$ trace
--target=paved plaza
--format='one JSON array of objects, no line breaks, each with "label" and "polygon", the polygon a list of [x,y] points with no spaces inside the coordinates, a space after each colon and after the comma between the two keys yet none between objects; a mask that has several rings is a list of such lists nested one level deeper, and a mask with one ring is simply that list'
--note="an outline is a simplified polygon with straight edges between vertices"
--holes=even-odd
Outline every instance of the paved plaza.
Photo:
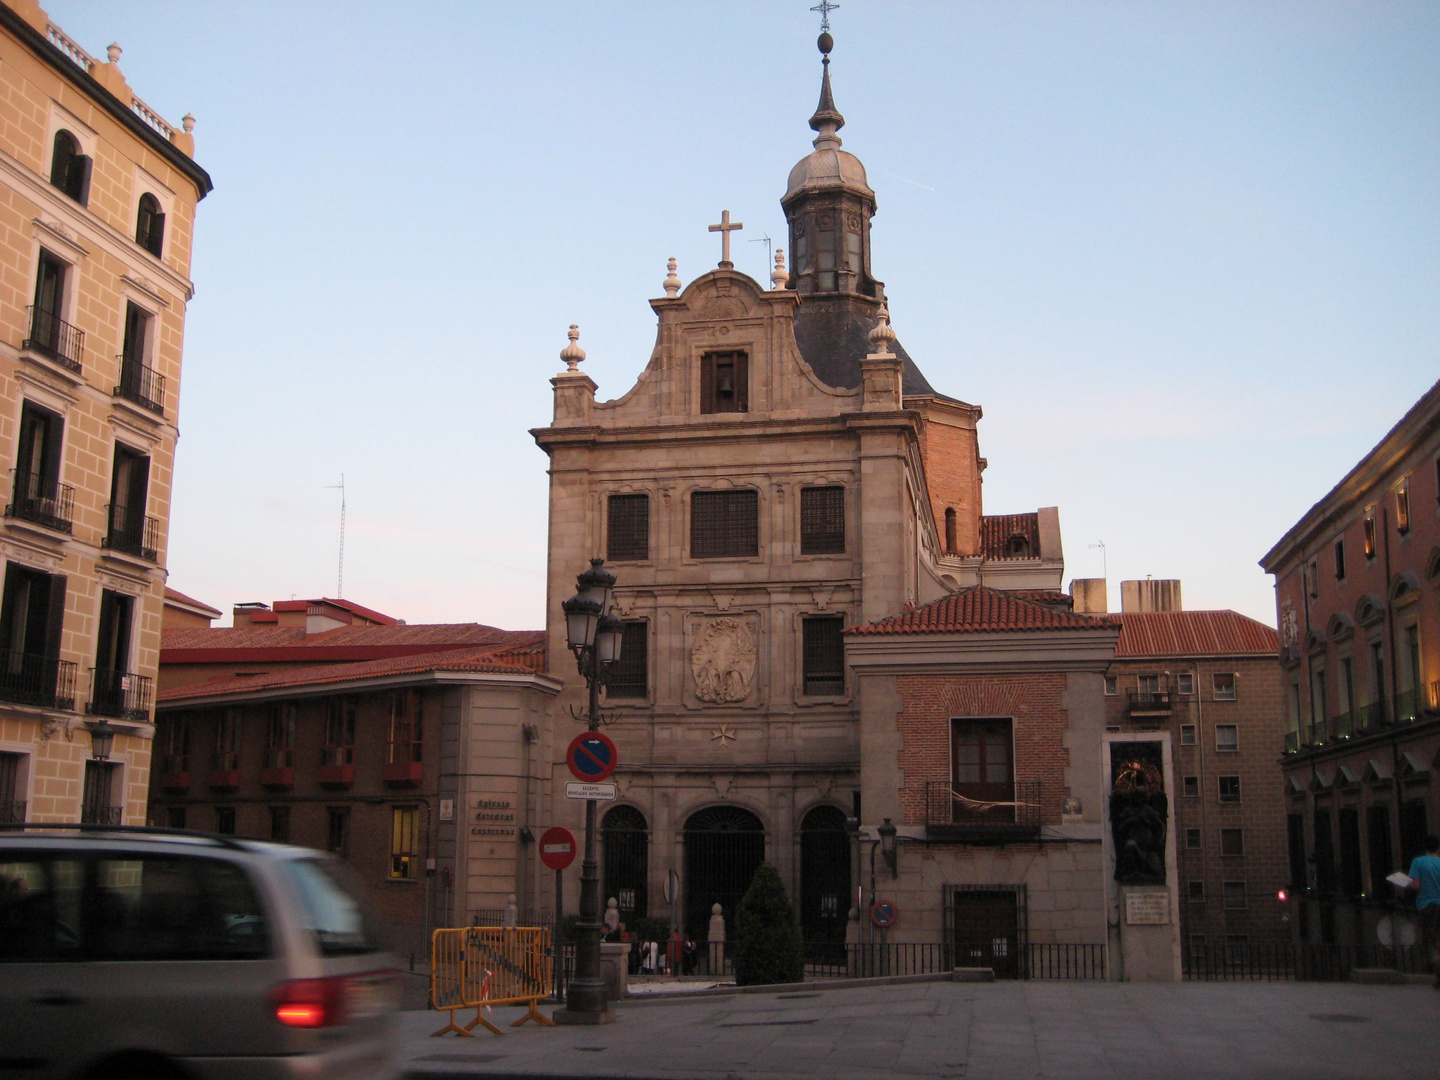
[{"label": "paved plaza", "polygon": [[[396,1061],[409,1080],[438,1080],[460,1076],[628,1078],[632,1080],[869,1080],[873,1078],[962,1078],[974,1080],[1051,1077],[1067,1080],[1348,1080],[1352,1078],[1440,1080],[1440,993],[1427,986],[1297,982],[1144,984],[1031,982],[963,983],[944,981],[845,989],[807,982],[784,992],[629,1001],[616,1005],[617,1024],[596,1028],[523,1026],[497,1038],[479,1028],[475,1039],[428,1037],[443,1024],[443,1013],[404,1012]],[[492,1018],[503,1027],[525,1010],[499,1007]]]}]

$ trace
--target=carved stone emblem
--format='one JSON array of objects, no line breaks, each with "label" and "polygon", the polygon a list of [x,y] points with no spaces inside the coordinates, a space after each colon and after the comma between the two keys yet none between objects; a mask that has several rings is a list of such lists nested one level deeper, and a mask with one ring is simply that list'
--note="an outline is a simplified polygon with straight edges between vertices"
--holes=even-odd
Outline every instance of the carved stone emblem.
[{"label": "carved stone emblem", "polygon": [[750,694],[756,665],[757,651],[754,636],[744,624],[733,618],[718,618],[708,622],[698,635],[692,649],[691,664],[696,686],[696,696],[703,701],[716,704],[742,701]]}]

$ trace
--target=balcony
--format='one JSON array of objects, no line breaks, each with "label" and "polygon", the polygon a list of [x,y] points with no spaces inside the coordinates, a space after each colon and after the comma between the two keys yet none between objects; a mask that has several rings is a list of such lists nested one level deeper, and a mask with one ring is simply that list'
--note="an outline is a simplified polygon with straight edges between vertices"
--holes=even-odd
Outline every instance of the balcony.
[{"label": "balcony", "polygon": [[77,664],[41,655],[9,651],[0,651],[0,701],[62,711],[74,711]]},{"label": "balcony", "polygon": [[22,343],[22,348],[40,353],[78,375],[82,372],[84,332],[59,318],[56,314],[33,305],[28,308],[31,333]]},{"label": "balcony", "polygon": [[208,779],[208,786],[214,790],[233,791],[239,787],[240,780],[239,759],[238,751],[218,752],[212,761],[212,770]]},{"label": "balcony", "polygon": [[383,780],[386,785],[392,787],[416,787],[420,785],[423,779],[423,761],[409,761],[389,762],[383,766]]},{"label": "balcony", "polygon": [[82,806],[81,824],[118,825],[122,824],[123,808],[118,806]]},{"label": "balcony", "polygon": [[348,788],[354,784],[354,746],[327,746],[322,749],[322,756],[318,779],[323,786],[335,788]]},{"label": "balcony", "polygon": [[103,547],[128,554],[152,562],[156,561],[158,549],[159,522],[157,518],[149,516],[131,508],[114,504],[107,504],[108,531],[102,542]]},{"label": "balcony", "polygon": [[1354,712],[1347,711],[1331,717],[1330,722],[1330,739],[1341,739],[1348,738],[1355,734],[1354,725]]},{"label": "balcony", "polygon": [[289,790],[293,788],[294,782],[293,749],[288,748],[267,748],[261,775],[262,785],[271,790]]},{"label": "balcony", "polygon": [[1017,782],[1012,784],[964,785],[956,789],[947,781],[931,781],[926,784],[926,824],[928,837],[932,842],[995,845],[1038,838],[1041,824],[1041,783],[1037,781]]},{"label": "balcony", "polygon": [[92,670],[92,697],[86,709],[88,714],[121,719],[137,723],[148,723],[153,702],[153,682],[150,678],[133,673],[97,668]]},{"label": "balcony", "polygon": [[12,500],[6,507],[5,516],[34,523],[59,532],[70,533],[72,529],[74,492],[72,487],[47,480],[33,472],[12,469]]},{"label": "balcony", "polygon": [[1358,731],[1363,732],[1374,730],[1383,725],[1386,720],[1386,713],[1384,701],[1376,701],[1363,706],[1357,711],[1359,720]]},{"label": "balcony", "polygon": [[1287,731],[1284,736],[1283,753],[1296,753],[1300,748],[1300,732],[1298,731]]},{"label": "balcony", "polygon": [[1412,722],[1419,716],[1419,695],[1417,689],[1412,688],[1398,692],[1395,697],[1395,716],[1396,722]]},{"label": "balcony", "polygon": [[12,801],[10,802],[0,802],[0,824],[25,823],[27,802],[23,801]]},{"label": "balcony", "polygon": [[140,360],[121,356],[119,360],[121,373],[120,382],[114,389],[114,395],[133,402],[160,416],[164,416],[165,377],[154,369],[147,366]]},{"label": "balcony", "polygon": [[188,791],[191,785],[190,765],[188,755],[168,755],[163,759],[159,779],[160,787],[169,793],[182,794]]},{"label": "balcony", "polygon": [[1162,718],[1171,715],[1173,706],[1172,693],[1168,691],[1142,691],[1128,691],[1128,714],[1133,718]]}]

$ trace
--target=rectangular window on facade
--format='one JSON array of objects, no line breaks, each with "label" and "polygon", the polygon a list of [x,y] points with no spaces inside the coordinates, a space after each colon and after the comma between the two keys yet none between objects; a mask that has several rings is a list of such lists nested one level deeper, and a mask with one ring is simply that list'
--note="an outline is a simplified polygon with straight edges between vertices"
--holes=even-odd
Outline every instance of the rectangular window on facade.
[{"label": "rectangular window on facade", "polygon": [[236,812],[234,807],[215,807],[215,813],[216,821],[215,832],[221,835],[236,835]]},{"label": "rectangular window on facade", "polygon": [[123,340],[119,383],[114,390],[116,394],[155,412],[163,411],[164,379],[148,362],[153,332],[154,316],[131,303],[127,303],[127,314]]},{"label": "rectangular window on facade", "polygon": [[184,713],[170,715],[164,722],[164,755],[160,772],[170,774],[182,774],[190,772],[190,753],[191,717]]},{"label": "rectangular window on facade", "polygon": [[213,768],[218,771],[233,771],[239,769],[239,756],[241,721],[241,712],[238,708],[222,709],[217,712],[215,730],[216,738]]},{"label": "rectangular window on facade", "polygon": [[1232,828],[1222,828],[1220,832],[1220,840],[1221,854],[1225,856],[1244,856],[1243,830]]},{"label": "rectangular window on facade", "polygon": [[1219,801],[1223,803],[1238,803],[1241,799],[1241,792],[1240,777],[1236,775],[1223,775],[1218,778]]},{"label": "rectangular window on facade", "polygon": [[12,561],[6,565],[3,598],[0,602],[0,701],[51,708],[74,708],[74,665],[63,662],[59,658],[67,578],[30,569]]},{"label": "rectangular window on facade", "polygon": [[842,632],[844,625],[843,617],[813,616],[802,619],[803,684],[805,695],[818,696],[839,695],[845,692],[844,654]]},{"label": "rectangular window on facade", "polygon": [[1363,522],[1363,546],[1364,554],[1367,559],[1375,557],[1376,551],[1376,526],[1373,508],[1367,510]]},{"label": "rectangular window on facade", "polygon": [[1309,595],[1313,598],[1318,598],[1320,594],[1319,585],[1319,581],[1318,560],[1313,560],[1309,563],[1308,574],[1308,587]]},{"label": "rectangular window on facade", "polygon": [[63,421],[60,416],[28,401],[22,403],[11,500],[6,510],[7,516],[29,521],[60,532],[70,533],[73,514],[73,489],[59,482],[62,455]]},{"label": "rectangular window on facade", "polygon": [[1334,573],[1337,581],[1343,581],[1346,577],[1346,567],[1344,538],[1342,537],[1336,540],[1333,546],[1334,566]]},{"label": "rectangular window on facade", "polygon": [[838,486],[801,488],[801,554],[832,554],[845,552],[845,488]]},{"label": "rectangular window on facade", "polygon": [[752,557],[758,555],[758,491],[749,488],[692,492],[690,556],[695,559]]},{"label": "rectangular window on facade", "polygon": [[322,764],[331,766],[353,764],[357,704],[350,698],[335,698],[326,701],[326,715],[322,756]]},{"label": "rectangular window on facade", "polygon": [[270,827],[269,838],[273,842],[290,843],[290,806],[275,806],[269,808]]},{"label": "rectangular window on facade", "polygon": [[701,360],[701,413],[748,412],[748,356],[742,352],[718,352],[705,354]]},{"label": "rectangular window on facade", "polygon": [[1287,689],[1286,734],[1284,744],[1284,750],[1292,752],[1298,750],[1301,741],[1300,737],[1301,697],[1299,683],[1291,683]]},{"label": "rectangular window on facade", "polygon": [[606,690],[606,699],[645,699],[648,694],[648,622],[642,620],[625,622],[620,654],[610,668]]},{"label": "rectangular window on facade", "polygon": [[1015,801],[1013,741],[1013,723],[1009,718],[971,719],[952,719],[952,789],[954,794],[970,803],[955,802],[956,820],[980,820],[1014,821],[1015,815],[1012,807],[997,807],[991,811],[975,811],[973,803],[1005,803]]},{"label": "rectangular window on facade", "polygon": [[81,823],[116,825],[121,824],[123,807],[119,804],[124,798],[115,781],[119,771],[118,763],[86,760],[82,796]]},{"label": "rectangular window on facade", "polygon": [[1107,696],[1116,696],[1118,692],[1118,680],[1116,676],[1110,675],[1104,676],[1104,694]]},{"label": "rectangular window on facade", "polygon": [[1412,623],[1401,628],[1399,647],[1399,689],[1395,704],[1396,719],[1403,722],[1416,719],[1428,700],[1421,697],[1422,683],[1422,673],[1420,651],[1420,633],[1418,624]]},{"label": "rectangular window on facade", "polygon": [[1333,842],[1331,810],[1328,799],[1323,803],[1317,799],[1314,810],[1313,827],[1313,860],[1315,868],[1315,879],[1316,891],[1323,897],[1331,895],[1335,888],[1335,855]]},{"label": "rectangular window on facade", "polygon": [[1215,727],[1216,739],[1216,751],[1221,752],[1238,752],[1238,726],[1231,724],[1220,724]]},{"label": "rectangular window on facade", "polygon": [[186,828],[187,807],[183,806],[172,806],[167,808],[167,827],[175,829],[182,829]]},{"label": "rectangular window on facade", "polygon": [[648,540],[649,536],[649,496],[643,493],[611,494],[607,501],[607,558],[612,561],[643,561],[649,558]]},{"label": "rectangular window on facade", "polygon": [[1213,674],[1213,696],[1215,701],[1231,701],[1236,699],[1236,677],[1234,673],[1224,673],[1218,672]]},{"label": "rectangular window on facade", "polygon": [[1410,531],[1410,505],[1408,491],[1408,478],[1395,490],[1396,518],[1396,524],[1397,532],[1403,535]]},{"label": "rectangular window on facade", "polygon": [[117,442],[114,447],[110,498],[105,546],[147,559],[155,559],[158,542],[158,524],[147,516],[148,483],[151,463],[149,456]]},{"label": "rectangular window on facade", "polygon": [[1194,903],[1204,903],[1205,899],[1205,886],[1203,881],[1190,881],[1188,884],[1187,894],[1189,902]]},{"label": "rectangular window on facade", "polygon": [[1182,724],[1180,728],[1180,739],[1181,745],[1196,745],[1196,725],[1192,724]]},{"label": "rectangular window on facade", "polygon": [[83,370],[84,332],[65,321],[69,265],[42,248],[37,269],[36,288],[30,321],[29,336],[23,340],[23,347],[41,353],[77,374]]},{"label": "rectangular window on facade", "polygon": [[1198,828],[1187,828],[1185,832],[1186,836],[1186,848],[1192,850],[1199,850],[1202,846],[1202,830]]},{"label": "rectangular window on facade", "polygon": [[1189,797],[1193,798],[1199,796],[1199,783],[1198,776],[1184,776],[1182,779],[1182,793],[1184,797]]},{"label": "rectangular window on facade", "polygon": [[418,810],[413,807],[397,807],[392,809],[391,863],[389,878],[397,880],[416,880],[418,873]]},{"label": "rectangular window on facade", "polygon": [[1289,885],[1292,890],[1299,890],[1305,888],[1307,877],[1307,866],[1305,840],[1305,820],[1303,814],[1296,813],[1287,815],[1287,839],[1289,874]]},{"label": "rectangular window on facade", "polygon": [[1247,906],[1246,897],[1246,885],[1244,881],[1227,881],[1223,883],[1223,905],[1225,909],[1242,909]]},{"label": "rectangular window on facade", "polygon": [[349,808],[339,807],[330,807],[327,812],[327,850],[342,856],[348,854],[350,812]]},{"label": "rectangular window on facade", "polygon": [[391,695],[390,708],[390,721],[387,744],[387,764],[410,764],[423,761],[423,697],[415,690],[401,690]]},{"label": "rectangular window on facade", "polygon": [[266,717],[267,735],[265,768],[270,769],[288,768],[293,766],[293,755],[295,734],[296,708],[293,704],[275,703],[266,706]]},{"label": "rectangular window on facade", "polygon": [[1192,695],[1194,692],[1194,677],[1192,672],[1180,672],[1177,676],[1177,692],[1182,695]]},{"label": "rectangular window on facade", "polygon": [[1356,898],[1364,891],[1361,861],[1361,847],[1359,809],[1353,806],[1339,808],[1338,814],[1340,866],[1340,883],[1342,892],[1346,897]]}]

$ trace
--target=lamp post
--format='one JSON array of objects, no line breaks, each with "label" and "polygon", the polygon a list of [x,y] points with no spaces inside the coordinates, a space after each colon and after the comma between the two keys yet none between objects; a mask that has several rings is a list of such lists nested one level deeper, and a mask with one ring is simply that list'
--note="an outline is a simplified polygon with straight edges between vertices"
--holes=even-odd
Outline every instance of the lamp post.
[{"label": "lamp post", "polygon": [[[624,622],[608,612],[616,576],[603,568],[603,559],[593,558],[589,569],[578,575],[579,592],[561,604],[566,620],[567,645],[575,655],[579,672],[588,685],[588,730],[598,730],[600,693],[614,661],[619,657]],[[582,865],[575,973],[567,990],[565,1009],[554,1012],[555,1021],[569,1024],[600,1024],[612,1022],[600,969],[600,942],[602,929],[595,844],[596,800],[586,800],[584,851]]]},{"label": "lamp post", "polygon": [[95,761],[106,762],[110,754],[117,729],[102,718],[87,725],[91,735],[92,757]]}]

